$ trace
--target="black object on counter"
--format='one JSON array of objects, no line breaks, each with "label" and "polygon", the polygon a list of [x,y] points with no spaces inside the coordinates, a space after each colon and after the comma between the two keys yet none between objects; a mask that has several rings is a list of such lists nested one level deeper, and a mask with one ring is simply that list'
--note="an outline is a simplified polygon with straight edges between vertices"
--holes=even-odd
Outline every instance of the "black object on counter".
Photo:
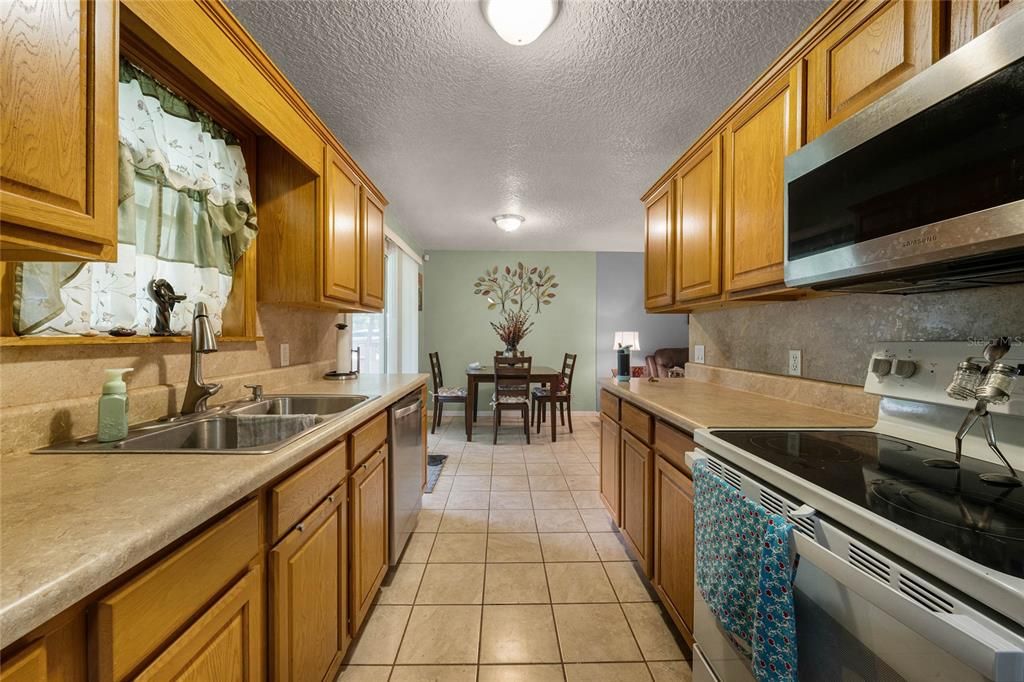
[{"label": "black object on counter", "polygon": [[167,336],[176,335],[171,331],[170,324],[171,314],[175,305],[186,299],[185,295],[176,294],[172,285],[166,279],[155,279],[150,281],[147,289],[150,297],[156,302],[158,307],[154,328],[152,332],[152,336]]}]

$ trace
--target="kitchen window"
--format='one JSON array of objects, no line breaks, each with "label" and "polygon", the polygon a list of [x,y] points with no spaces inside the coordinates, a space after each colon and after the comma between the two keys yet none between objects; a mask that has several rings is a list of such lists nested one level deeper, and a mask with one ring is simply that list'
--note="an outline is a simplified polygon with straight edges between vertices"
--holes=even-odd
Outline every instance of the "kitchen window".
[{"label": "kitchen window", "polygon": [[195,303],[205,302],[216,332],[222,333],[222,318],[235,281],[235,266],[257,236],[256,212],[241,141],[209,115],[122,56],[119,85],[119,192],[117,261],[112,263],[22,263],[15,267],[13,326],[19,336],[89,337],[123,326],[144,337],[152,331],[157,308],[149,293],[150,283],[165,279],[184,299],[174,307],[170,320],[172,333],[187,333]]},{"label": "kitchen window", "polygon": [[405,242],[388,230],[385,253],[385,309],[383,314],[352,314],[352,347],[359,350],[362,373],[418,373],[419,357],[419,284],[421,260]]}]

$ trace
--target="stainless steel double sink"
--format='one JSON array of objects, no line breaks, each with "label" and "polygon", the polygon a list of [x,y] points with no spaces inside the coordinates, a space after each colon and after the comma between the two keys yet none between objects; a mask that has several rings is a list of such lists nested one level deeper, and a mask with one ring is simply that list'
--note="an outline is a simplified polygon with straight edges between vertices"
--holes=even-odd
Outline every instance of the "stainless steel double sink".
[{"label": "stainless steel double sink", "polygon": [[[138,453],[179,452],[183,454],[267,454],[277,451],[295,440],[327,425],[363,404],[380,397],[361,395],[327,396],[322,395],[269,395],[256,400],[250,399],[224,404],[195,415],[177,416],[138,425],[130,429],[126,438],[119,441],[102,443],[91,437],[57,444],[40,449],[35,453]],[[258,421],[261,428],[247,430],[244,423],[245,438],[240,440],[240,423]],[[311,415],[313,420],[301,420],[297,415]]]}]

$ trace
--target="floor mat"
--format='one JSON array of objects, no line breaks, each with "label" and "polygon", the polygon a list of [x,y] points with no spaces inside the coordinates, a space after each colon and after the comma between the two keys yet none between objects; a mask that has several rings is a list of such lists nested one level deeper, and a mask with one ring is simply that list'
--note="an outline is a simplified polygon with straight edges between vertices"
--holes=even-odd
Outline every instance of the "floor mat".
[{"label": "floor mat", "polygon": [[433,490],[447,460],[447,455],[428,454],[427,470],[427,481],[425,493],[431,493]]}]

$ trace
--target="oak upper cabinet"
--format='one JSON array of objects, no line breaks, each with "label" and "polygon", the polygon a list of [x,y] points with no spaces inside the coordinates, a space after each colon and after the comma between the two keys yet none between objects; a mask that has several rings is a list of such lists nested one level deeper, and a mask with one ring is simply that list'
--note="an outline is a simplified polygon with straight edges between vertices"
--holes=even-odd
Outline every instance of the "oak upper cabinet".
[{"label": "oak upper cabinet", "polygon": [[602,413],[600,417],[601,428],[600,435],[600,496],[615,524],[619,522],[620,488],[620,470],[621,466],[620,451],[620,425],[607,415]]},{"label": "oak upper cabinet", "polygon": [[263,649],[264,633],[261,604],[263,591],[260,566],[255,566],[210,607],[149,665],[133,678],[138,682],[203,682],[209,680],[228,682],[259,682],[264,679],[263,664]]},{"label": "oak upper cabinet", "polygon": [[270,630],[272,678],[280,682],[301,682],[305,680],[320,680],[336,669],[349,644],[347,600],[348,528],[346,488],[345,483],[335,490],[270,551],[272,625]]},{"label": "oak upper cabinet", "polygon": [[672,251],[673,223],[673,184],[670,180],[660,190],[650,197],[645,205],[646,210],[645,229],[645,257],[644,261],[645,283],[645,308],[651,309],[664,307],[673,304],[673,255]]},{"label": "oak upper cabinet", "polygon": [[693,642],[694,568],[694,525],[693,484],[690,478],[662,456],[658,456],[655,467],[654,490],[654,570],[653,583],[670,616],[691,646]]},{"label": "oak upper cabinet", "polygon": [[360,300],[360,236],[361,192],[358,177],[339,155],[329,147],[325,147],[325,205],[324,296],[341,302],[358,304]]},{"label": "oak upper cabinet", "polygon": [[652,576],[652,506],[653,502],[652,489],[654,454],[650,447],[624,429],[621,433],[620,449],[621,465],[621,493],[619,525],[623,535],[638,560],[646,575]]},{"label": "oak upper cabinet", "polygon": [[366,461],[354,469],[350,479],[350,554],[351,558],[350,589],[351,634],[355,635],[359,630],[371,606],[388,567],[388,451],[385,445]]},{"label": "oak upper cabinet", "polygon": [[937,45],[932,32],[939,22],[940,2],[931,0],[871,0],[858,8],[821,39],[807,56],[807,139],[814,139],[915,75],[933,63]]},{"label": "oak upper cabinet", "polygon": [[949,0],[949,29],[948,52],[953,52],[1013,14],[1024,9],[1024,0]]},{"label": "oak upper cabinet", "polygon": [[800,146],[799,69],[795,67],[774,80],[726,123],[724,134],[724,286],[729,293],[783,284],[784,234],[784,157]]},{"label": "oak upper cabinet", "polygon": [[5,60],[0,75],[0,147],[0,257],[4,260],[112,260],[116,255],[117,157],[118,3],[80,0],[46,0],[34,2],[5,2],[0,5],[0,52]]},{"label": "oak upper cabinet", "polygon": [[385,293],[384,259],[385,261],[384,206],[372,193],[364,190],[362,206],[360,268],[360,302],[368,308],[383,309]]},{"label": "oak upper cabinet", "polygon": [[721,138],[716,135],[689,158],[674,180],[676,206],[674,267],[675,304],[716,297],[721,293]]}]

